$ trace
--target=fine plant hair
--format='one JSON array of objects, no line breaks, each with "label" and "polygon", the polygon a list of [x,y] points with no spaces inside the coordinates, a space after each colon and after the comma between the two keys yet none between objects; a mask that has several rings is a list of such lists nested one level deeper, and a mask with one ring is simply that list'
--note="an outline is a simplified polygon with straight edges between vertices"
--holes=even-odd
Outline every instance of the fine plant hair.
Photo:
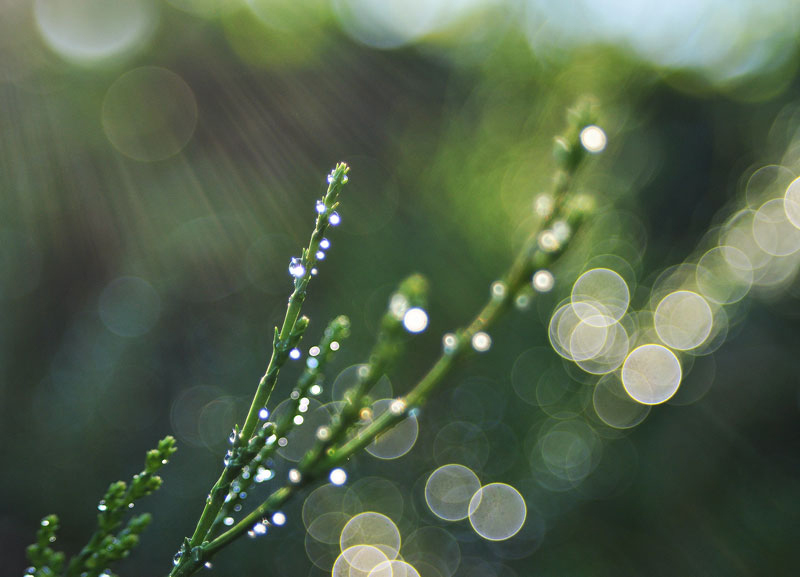
[{"label": "fine plant hair", "polygon": [[[427,281],[420,275],[413,275],[400,282],[390,299],[374,345],[353,386],[345,393],[343,406],[327,426],[318,428],[314,445],[267,498],[233,523],[234,511],[240,511],[247,488],[273,474],[266,466],[277,454],[278,445],[301,419],[311,396],[320,393],[326,367],[350,332],[348,317],[336,316],[328,325],[316,350],[289,396],[289,410],[279,415],[270,414],[270,398],[283,366],[300,352],[297,348],[311,321],[301,313],[311,282],[317,274],[330,244],[325,235],[339,223],[339,198],[349,178],[349,166],[340,162],[329,174],[326,194],[316,203],[316,222],[308,244],[289,264],[293,288],[282,324],[275,328],[271,355],[242,426],[234,425],[221,474],[209,492],[192,536],[186,537],[175,556],[170,577],[186,577],[211,564],[211,559],[230,543],[246,534],[266,530],[270,516],[302,489],[326,477],[393,426],[416,412],[445,380],[450,371],[476,351],[487,350],[490,337],[486,333],[505,312],[529,301],[536,295],[530,284],[533,273],[551,266],[593,208],[593,198],[571,192],[574,177],[589,153],[581,142],[581,129],[596,123],[594,106],[584,102],[568,112],[569,128],[555,142],[555,159],[558,166],[552,184],[551,204],[501,280],[492,284],[488,301],[469,324],[445,335],[442,353],[423,377],[392,402],[390,408],[372,419],[370,391],[403,355],[408,332],[421,332],[427,325]],[[54,550],[59,519],[53,514],[42,519],[36,542],[26,550],[31,564],[25,576],[112,577],[111,565],[128,556],[152,518],[146,513],[125,518],[136,501],[160,488],[161,479],[155,474],[176,450],[175,440],[168,435],[147,456],[145,469],[128,483],[113,482],[99,504],[97,528],[84,548],[68,561],[65,553]],[[409,311],[415,315],[417,326],[409,327]]]}]

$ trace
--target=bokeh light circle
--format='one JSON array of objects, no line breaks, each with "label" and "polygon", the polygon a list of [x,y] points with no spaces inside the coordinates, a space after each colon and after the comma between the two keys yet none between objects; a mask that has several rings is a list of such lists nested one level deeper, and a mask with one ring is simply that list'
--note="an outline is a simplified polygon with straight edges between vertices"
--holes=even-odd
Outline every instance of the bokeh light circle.
[{"label": "bokeh light circle", "polygon": [[99,315],[106,328],[115,334],[126,337],[137,337],[145,334],[151,330],[159,318],[161,310],[161,299],[152,285],[142,278],[130,276],[117,278],[107,285],[100,295],[98,306]]},{"label": "bokeh light circle", "polygon": [[473,496],[469,504],[469,519],[471,525],[478,535],[489,541],[500,541],[508,539],[517,533],[524,524],[527,512],[525,502],[519,491],[509,485],[502,483],[491,483],[480,488]]},{"label": "bokeh light circle", "polygon": [[721,304],[731,304],[740,300],[748,293],[753,282],[753,271],[751,263],[744,252],[732,246],[723,245],[712,248],[703,255],[698,263],[696,271],[696,282],[698,289],[703,296],[713,302]]},{"label": "bokeh light circle", "polygon": [[332,577],[368,577],[373,569],[385,562],[389,560],[383,551],[378,548],[367,545],[358,544],[343,550],[333,565],[332,573]]},{"label": "bokeh light circle", "polygon": [[[375,458],[386,460],[399,458],[409,452],[416,442],[419,431],[418,421],[416,415],[409,413],[405,418],[376,437],[374,441],[364,449]],[[391,408],[396,399],[381,399],[372,404],[372,419],[376,419]]]},{"label": "bokeh light circle", "polygon": [[386,516],[376,512],[365,512],[354,516],[347,523],[342,530],[340,538],[340,546],[343,552],[347,552],[349,548],[361,545],[367,545],[379,549],[387,559],[395,559],[400,551],[401,541],[400,533],[394,522]]},{"label": "bokeh light circle", "polygon": [[796,227],[788,218],[784,198],[770,200],[763,204],[754,215],[752,233],[756,243],[767,254],[778,257],[787,256],[800,250],[800,228]]},{"label": "bokeh light circle", "polygon": [[392,560],[390,561],[386,561],[378,565],[369,573],[369,577],[420,577],[420,573],[410,564],[404,561],[398,560]]},{"label": "bokeh light circle", "polygon": [[797,178],[790,183],[785,192],[784,199],[784,207],[788,220],[796,227],[800,230],[800,178]]},{"label": "bokeh light circle", "polygon": [[464,519],[469,515],[469,505],[473,496],[481,487],[480,481],[473,471],[468,468],[458,464],[449,464],[438,467],[429,477],[425,486],[425,498],[429,508],[438,517],[447,521],[456,521]]},{"label": "bokeh light circle", "polygon": [[650,405],[645,405],[635,401],[626,392],[617,374],[610,374],[604,376],[595,387],[593,395],[593,405],[596,413],[601,420],[610,427],[617,429],[628,429],[636,426],[646,418],[651,409]]},{"label": "bokeh light circle", "polygon": [[[596,268],[585,272],[575,281],[571,294],[571,301],[578,316],[592,325],[603,326],[620,320],[627,310],[630,300],[629,287],[623,278],[615,271],[605,268]],[[598,315],[597,309],[602,311],[606,315]],[[594,305],[588,309],[583,306],[587,304]]]},{"label": "bokeh light circle", "polygon": [[665,402],[675,394],[680,384],[682,373],[681,365],[675,354],[665,347],[657,344],[648,344],[637,347],[629,354],[623,365],[622,372],[622,380],[624,388],[631,397],[638,402],[648,405],[655,405]]},{"label": "bokeh light circle", "polygon": [[153,33],[157,20],[157,10],[151,0],[79,0],[35,0],[33,7],[34,17],[40,33],[46,44],[63,58],[76,62],[86,64],[123,56],[143,47]]},{"label": "bokeh light circle", "polygon": [[197,107],[193,91],[178,74],[163,68],[147,66],[134,69],[122,75],[111,85],[104,99],[102,110],[102,123],[106,136],[115,148],[128,157],[142,161],[154,161],[166,159],[180,152],[192,138],[197,122]]},{"label": "bokeh light circle", "polygon": [[691,291],[681,290],[670,293],[661,300],[656,309],[654,316],[654,323],[656,331],[662,341],[671,348],[678,350],[689,350],[699,347],[707,339],[711,332],[713,323],[713,314],[709,305],[701,295]]}]

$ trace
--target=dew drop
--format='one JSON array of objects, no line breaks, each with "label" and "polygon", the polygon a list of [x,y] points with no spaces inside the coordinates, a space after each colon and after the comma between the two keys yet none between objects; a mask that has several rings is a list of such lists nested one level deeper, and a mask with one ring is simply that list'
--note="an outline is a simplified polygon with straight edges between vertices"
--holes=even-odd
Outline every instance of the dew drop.
[{"label": "dew drop", "polygon": [[290,482],[296,484],[300,482],[302,478],[302,476],[299,470],[293,468],[293,469],[290,470],[288,474],[288,478]]},{"label": "dew drop", "polygon": [[507,288],[505,283],[501,281],[497,281],[491,284],[491,294],[493,298],[501,299],[505,296],[507,292]]},{"label": "dew drop", "polygon": [[591,125],[584,127],[580,134],[581,143],[588,152],[595,153],[603,152],[607,144],[607,137],[604,131],[599,127],[595,125]]},{"label": "dew drop", "polygon": [[540,269],[532,276],[532,286],[537,292],[544,293],[549,292],[553,288],[555,280],[551,272],[545,269]]},{"label": "dew drop", "polygon": [[312,276],[316,276],[318,273],[318,269],[316,268],[312,268],[311,270],[311,274]]},{"label": "dew drop", "polygon": [[338,351],[340,347],[340,344],[336,341],[332,341],[329,346],[332,351]]},{"label": "dew drop", "polygon": [[321,249],[325,250],[329,249],[331,244],[329,240],[327,238],[323,238],[320,242],[319,245]]},{"label": "dew drop", "polygon": [[265,481],[272,479],[274,475],[273,471],[265,467],[259,466],[257,470],[256,474],[254,478],[255,482],[260,484]]},{"label": "dew drop", "polygon": [[228,450],[223,460],[224,465],[227,467],[230,463],[233,455],[232,451]]},{"label": "dew drop", "polygon": [[415,307],[407,310],[403,316],[403,324],[406,329],[407,330],[412,333],[419,333],[424,331],[428,325],[428,316],[425,310],[419,307]]},{"label": "dew drop", "polygon": [[489,350],[491,346],[492,341],[490,336],[485,332],[481,331],[474,334],[471,341],[472,346],[476,351],[480,352],[484,352]]},{"label": "dew drop", "polygon": [[237,432],[235,428],[234,428],[229,436],[229,438],[228,439],[231,444],[235,443],[235,442],[237,438]]},{"label": "dew drop", "polygon": [[317,199],[315,208],[317,213],[321,214],[325,212],[326,208],[324,201],[320,200],[318,200]]},{"label": "dew drop", "polygon": [[304,421],[304,417],[301,415],[296,415],[293,419],[294,424],[298,426],[302,425]]},{"label": "dew drop", "polygon": [[338,486],[345,484],[347,477],[347,473],[341,468],[335,468],[330,472],[329,479],[332,484]]},{"label": "dew drop", "polygon": [[234,518],[229,516],[224,518],[223,523],[226,526],[232,526],[234,523]]},{"label": "dew drop", "polygon": [[559,250],[561,246],[557,237],[552,230],[545,230],[539,235],[538,244],[542,251],[550,253]]},{"label": "dew drop", "polygon": [[289,357],[294,360],[300,359],[301,355],[301,351],[297,348],[293,348],[289,353]]},{"label": "dew drop", "polygon": [[294,257],[290,260],[289,271],[290,275],[296,278],[300,278],[304,276],[306,271],[301,259]]},{"label": "dew drop", "polygon": [[174,566],[178,566],[180,562],[183,555],[183,551],[181,550],[176,553],[173,557],[173,564]]},{"label": "dew drop", "polygon": [[339,225],[341,221],[341,216],[335,211],[330,214],[329,218],[329,222],[331,226],[337,226]]},{"label": "dew drop", "polygon": [[259,522],[253,526],[253,532],[257,535],[265,535],[267,532],[267,527],[263,522]]},{"label": "dew drop", "polygon": [[324,260],[326,256],[326,254],[324,251],[320,250],[321,251],[317,251],[315,254],[317,260]]},{"label": "dew drop", "polygon": [[319,365],[319,361],[313,357],[309,357],[306,362],[307,367],[310,369],[316,369]]},{"label": "dew drop", "polygon": [[103,512],[107,510],[107,505],[105,500],[101,500],[98,505],[97,508],[99,511]]},{"label": "dew drop", "polygon": [[407,407],[406,402],[401,399],[396,399],[391,403],[390,408],[391,413],[395,415],[400,415],[404,413]]},{"label": "dew drop", "polygon": [[458,340],[455,334],[451,333],[448,333],[443,336],[443,349],[446,354],[452,354],[456,349],[458,344]]},{"label": "dew drop", "polygon": [[271,521],[273,525],[280,526],[284,525],[286,522],[286,517],[284,513],[278,511],[273,514]]},{"label": "dew drop", "polygon": [[319,384],[315,384],[310,387],[309,392],[310,394],[315,396],[319,395],[322,391],[322,387]]},{"label": "dew drop", "polygon": [[262,420],[266,420],[269,416],[269,412],[266,408],[262,408],[259,412],[259,418]]}]

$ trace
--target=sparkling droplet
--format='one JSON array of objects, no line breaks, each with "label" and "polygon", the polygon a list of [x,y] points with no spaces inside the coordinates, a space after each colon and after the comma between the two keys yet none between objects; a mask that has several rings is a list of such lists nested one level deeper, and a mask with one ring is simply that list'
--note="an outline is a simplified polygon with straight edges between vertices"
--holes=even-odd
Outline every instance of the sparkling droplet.
[{"label": "sparkling droplet", "polygon": [[507,292],[507,288],[505,283],[501,281],[497,281],[491,284],[491,294],[493,298],[500,299],[504,298]]},{"label": "sparkling droplet", "polygon": [[284,513],[278,511],[273,514],[271,520],[273,525],[280,526],[284,525],[286,522],[286,517]]},{"label": "sparkling droplet", "polygon": [[330,241],[326,238],[324,238],[320,241],[319,245],[321,249],[325,250],[329,249],[331,245]]},{"label": "sparkling droplet", "polygon": [[334,211],[330,214],[329,218],[329,222],[331,226],[337,226],[341,223],[341,218],[338,213]]},{"label": "sparkling droplet", "polygon": [[336,341],[332,341],[330,344],[330,349],[333,351],[338,351],[340,347],[340,344]]},{"label": "sparkling droplet", "polygon": [[329,478],[330,482],[334,485],[340,486],[346,483],[347,478],[347,474],[345,470],[341,468],[334,468],[330,473]]},{"label": "sparkling droplet", "polygon": [[312,276],[316,276],[318,273],[318,269],[316,268],[312,268],[311,270],[311,274]]},{"label": "sparkling droplet", "polygon": [[223,523],[226,526],[232,526],[234,523],[234,518],[229,516],[224,518]]},{"label": "sparkling droplet", "polygon": [[556,236],[552,230],[545,230],[539,235],[538,244],[542,251],[550,253],[559,250],[561,246]]},{"label": "sparkling droplet", "polygon": [[318,200],[317,199],[315,208],[317,213],[320,214],[324,213],[326,211],[326,207],[325,204],[322,200]]},{"label": "sparkling droplet", "polygon": [[345,175],[342,178],[342,182],[345,183],[347,183],[349,180],[349,176]]},{"label": "sparkling droplet", "polygon": [[260,466],[259,466],[256,473],[254,479],[256,483],[261,483],[269,480],[274,477],[274,472],[270,469]]},{"label": "sparkling droplet", "polygon": [[443,349],[446,354],[454,353],[458,344],[458,340],[455,334],[451,333],[448,333],[443,336]]},{"label": "sparkling droplet", "polygon": [[290,482],[296,484],[300,482],[302,478],[302,476],[299,470],[293,468],[292,470],[291,468],[288,474],[288,478]]},{"label": "sparkling droplet", "polygon": [[302,415],[296,415],[293,419],[294,424],[298,426],[302,425],[304,421],[304,419]]},{"label": "sparkling droplet", "polygon": [[282,437],[278,439],[278,444],[280,447],[284,447],[287,446],[288,442],[288,440],[284,437]]},{"label": "sparkling droplet", "polygon": [[229,442],[232,444],[236,441],[237,437],[237,430],[234,428],[229,436]]},{"label": "sparkling droplet", "polygon": [[98,505],[97,508],[99,511],[103,512],[107,510],[107,505],[105,500],[101,500]]},{"label": "sparkling droplet", "polygon": [[47,519],[43,519],[41,522],[41,526],[45,527],[50,525],[50,521]]},{"label": "sparkling droplet", "polygon": [[425,310],[419,307],[415,307],[407,310],[403,316],[403,324],[406,329],[407,330],[412,333],[419,333],[424,331],[428,325],[428,316]]},{"label": "sparkling droplet", "polygon": [[515,300],[515,306],[517,309],[524,310],[528,308],[530,304],[530,297],[526,294],[519,294]]},{"label": "sparkling droplet", "polygon": [[236,512],[240,512],[242,509],[242,505],[240,504],[236,504],[233,509],[235,513]]},{"label": "sparkling droplet", "polygon": [[543,269],[535,273],[532,278],[532,286],[537,292],[544,293],[549,292],[553,288],[555,280],[554,277],[550,271]]},{"label": "sparkling droplet", "polygon": [[317,260],[324,260],[326,256],[326,254],[324,251],[320,250],[321,251],[317,251],[315,254]]},{"label": "sparkling droplet", "polygon": [[310,369],[315,369],[319,366],[319,361],[313,357],[309,357],[306,362],[307,367]]},{"label": "sparkling droplet", "polygon": [[322,426],[317,429],[316,436],[320,441],[324,441],[328,439],[330,435],[330,431],[328,427]]},{"label": "sparkling droplet", "polygon": [[329,184],[333,182],[334,180],[334,174],[333,172],[327,176],[327,181]]},{"label": "sparkling droplet", "polygon": [[552,228],[553,233],[560,244],[563,244],[569,240],[571,233],[571,228],[566,222],[562,220],[558,220],[553,223]]},{"label": "sparkling droplet", "polygon": [[294,360],[300,359],[301,355],[301,351],[297,348],[293,348],[289,353],[289,357]]},{"label": "sparkling droplet", "polygon": [[306,271],[301,259],[293,257],[290,262],[289,271],[290,275],[296,278],[300,278],[304,276]]},{"label": "sparkling droplet", "polygon": [[176,553],[173,557],[173,565],[176,566],[179,564],[183,555],[183,551],[181,550]]},{"label": "sparkling droplet", "polygon": [[213,566],[211,562],[209,561],[204,563],[204,567],[207,569],[212,569]]},{"label": "sparkling droplet", "polygon": [[320,352],[321,352],[320,347],[316,346],[312,346],[309,350],[309,355],[313,357],[319,356]]},{"label": "sparkling droplet", "polygon": [[595,153],[601,152],[606,148],[607,142],[607,137],[604,131],[600,127],[593,125],[584,127],[580,134],[581,143],[588,152]]},{"label": "sparkling droplet", "polygon": [[546,194],[540,194],[535,198],[534,203],[534,210],[538,216],[543,217],[548,217],[552,212],[554,207],[554,203],[553,199],[550,195]]},{"label": "sparkling droplet", "polygon": [[315,384],[310,387],[309,392],[310,394],[315,396],[319,395],[322,391],[322,387],[319,384]]},{"label": "sparkling droplet", "polygon": [[227,467],[230,463],[233,456],[233,455],[232,451],[228,450],[223,460],[224,465]]},{"label": "sparkling droplet", "polygon": [[259,418],[262,420],[266,420],[269,416],[269,412],[266,408],[262,408],[259,412]]},{"label": "sparkling droplet", "polygon": [[391,403],[390,407],[390,411],[395,415],[400,415],[404,413],[406,409],[406,404],[404,400],[400,399],[396,399]]},{"label": "sparkling droplet", "polygon": [[481,331],[474,334],[471,341],[472,346],[476,351],[480,352],[484,352],[489,350],[491,346],[492,341],[490,336],[485,332]]},{"label": "sparkling droplet", "polygon": [[253,526],[253,532],[257,535],[263,535],[267,533],[267,527],[263,522],[259,522]]},{"label": "sparkling droplet", "polygon": [[129,503],[128,506],[129,509],[133,509],[134,507],[134,503]]}]

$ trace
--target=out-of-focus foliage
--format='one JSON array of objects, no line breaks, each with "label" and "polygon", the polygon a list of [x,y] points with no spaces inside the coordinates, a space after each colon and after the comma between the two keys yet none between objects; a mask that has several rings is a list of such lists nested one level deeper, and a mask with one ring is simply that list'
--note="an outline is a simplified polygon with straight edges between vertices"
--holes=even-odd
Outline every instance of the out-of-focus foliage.
[{"label": "out-of-focus foliage", "polygon": [[[182,447],[164,473],[164,488],[150,499],[155,517],[121,575],[166,574],[182,536],[190,532],[218,470],[232,424],[244,416],[292,286],[286,267],[305,241],[325,171],[342,159],[353,168],[340,213],[343,221],[308,301],[308,343],[317,342],[329,317],[350,315],[352,336],[340,352],[323,391],[328,401],[368,351],[392,287],[409,272],[420,271],[431,280],[430,325],[390,379],[388,396],[406,391],[439,352],[442,336],[473,313],[532,225],[535,197],[550,186],[553,135],[561,129],[564,108],[587,93],[600,103],[609,142],[601,165],[576,184],[595,196],[602,213],[556,272],[554,290],[529,310],[515,313],[492,334],[492,348],[459,373],[418,417],[419,437],[412,451],[395,461],[362,456],[349,465],[339,515],[374,510],[394,519],[411,556],[438,542],[442,559],[427,575],[791,574],[798,526],[799,284],[792,280],[737,304],[721,349],[694,361],[692,388],[649,413],[634,429],[577,429],[546,409],[566,391],[613,390],[613,383],[595,381],[551,352],[546,323],[581,271],[623,260],[633,308],[646,308],[659,273],[690,258],[708,230],[758,198],[759,182],[790,182],[798,171],[798,6],[788,1],[600,2],[286,0],[0,0],[0,425],[4,434],[0,516],[0,562],[9,575],[23,573],[25,548],[44,513],[59,511],[61,548],[75,554],[93,530],[97,501],[110,481],[137,471],[141,452],[171,433]],[[497,545],[478,539],[466,521],[442,522],[424,499],[429,473],[447,463],[462,463],[483,483],[511,483],[524,497],[529,513],[520,535]],[[332,564],[330,544],[307,537],[302,498],[286,511],[287,523],[215,562],[219,574],[316,575]],[[601,437],[602,454],[591,453],[592,474],[571,479],[569,453]],[[274,399],[287,396],[300,365],[285,372]],[[528,396],[519,376],[536,382],[541,392]],[[545,471],[534,456],[551,456]]]}]

